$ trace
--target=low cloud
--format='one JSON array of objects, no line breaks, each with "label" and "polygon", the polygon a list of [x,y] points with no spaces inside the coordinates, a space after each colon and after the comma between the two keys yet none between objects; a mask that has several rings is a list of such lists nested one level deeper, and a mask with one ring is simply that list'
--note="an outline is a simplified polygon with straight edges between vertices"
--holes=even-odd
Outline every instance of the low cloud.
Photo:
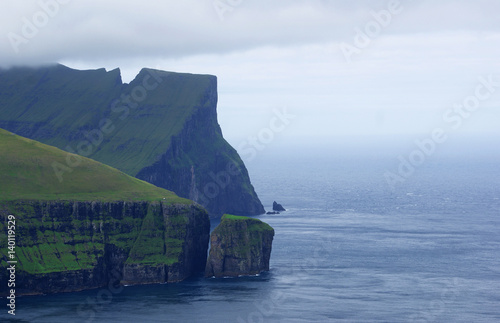
[{"label": "low cloud", "polygon": [[[358,1],[354,4],[334,0],[302,1],[298,0],[276,3],[254,0],[230,1],[226,0],[151,1],[110,0],[106,1],[89,0],[85,1],[67,0],[38,0],[34,1],[4,1],[0,16],[0,29],[3,34],[0,41],[1,65],[6,66],[16,64],[32,64],[68,60],[86,60],[136,58],[141,57],[176,58],[204,54],[220,54],[257,48],[265,46],[298,46],[306,44],[348,41],[353,37],[355,28],[363,25],[370,17],[370,11],[384,10],[388,5],[388,1]],[[500,8],[498,1],[420,1],[407,1],[401,0],[399,4],[407,10],[402,17],[386,30],[386,34],[423,32],[427,33],[457,30],[498,31],[499,25],[496,14]],[[217,9],[217,3],[225,5],[226,10]]]}]

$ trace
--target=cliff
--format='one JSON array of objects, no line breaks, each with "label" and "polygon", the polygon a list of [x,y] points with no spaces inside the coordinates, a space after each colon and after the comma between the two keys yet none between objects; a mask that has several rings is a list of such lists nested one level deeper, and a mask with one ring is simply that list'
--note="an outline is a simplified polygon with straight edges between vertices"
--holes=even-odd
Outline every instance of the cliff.
[{"label": "cliff", "polygon": [[222,218],[221,222],[212,232],[210,238],[211,245],[206,267],[205,272],[205,277],[220,277],[231,276],[236,277],[242,275],[253,275],[269,270],[269,264],[274,234],[274,229],[267,224],[257,219],[226,214]]},{"label": "cliff", "polygon": [[[117,170],[90,159],[67,153],[58,149],[8,132],[0,128],[0,242],[0,282],[8,281],[8,261],[16,261],[16,277],[15,286],[16,294],[39,294],[74,291],[118,284],[138,284],[179,281],[204,270],[207,254],[210,225],[207,212],[191,201],[179,197],[171,192],[127,175]],[[0,284],[0,295],[6,295],[8,284]],[[75,163],[71,169],[63,165],[68,159]],[[61,182],[59,176],[62,169],[68,171]]]},{"label": "cliff", "polygon": [[[0,231],[6,232],[7,216],[11,214],[16,216],[16,287],[16,294],[42,294],[83,290],[107,286],[110,282],[114,284],[138,284],[172,282],[178,282],[204,269],[208,244],[209,222],[206,212],[201,208],[191,205],[175,204],[160,202],[83,202],[61,201],[10,201],[0,203]],[[7,249],[1,248],[1,261],[0,280],[5,283],[8,279],[7,264]],[[0,286],[0,295],[7,295],[7,283]]]},{"label": "cliff", "polygon": [[253,215],[264,213],[264,209],[255,192],[244,164],[236,152],[224,139],[217,121],[217,80],[215,76],[175,73],[143,69],[129,85],[123,83],[118,69],[107,72],[103,69],[80,71],[59,65],[40,68],[16,68],[8,70],[0,70],[0,127],[15,133],[106,164],[133,176],[174,192],[180,196],[196,201],[216,217],[226,213]]}]

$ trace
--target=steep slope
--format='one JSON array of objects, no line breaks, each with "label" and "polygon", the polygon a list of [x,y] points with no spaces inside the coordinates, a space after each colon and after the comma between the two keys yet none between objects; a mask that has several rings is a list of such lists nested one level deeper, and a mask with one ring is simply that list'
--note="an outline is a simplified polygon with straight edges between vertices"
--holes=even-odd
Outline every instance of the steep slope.
[{"label": "steep slope", "polygon": [[262,214],[264,210],[252,186],[245,166],[237,153],[224,139],[217,121],[217,79],[213,76],[174,73],[143,69],[130,84],[122,84],[119,69],[107,72],[103,69],[90,71],[77,71],[58,65],[39,69],[21,68],[0,71],[0,126],[15,133],[104,163],[133,176],[175,192],[180,196],[193,200],[206,207],[211,214],[218,215],[225,213],[248,215]]},{"label": "steep slope", "polygon": [[[6,243],[0,250],[0,281],[8,281],[7,261],[16,259],[16,293],[21,294],[38,294],[81,290],[119,284],[136,284],[180,281],[204,269],[206,260],[210,226],[207,212],[188,200],[179,197],[173,193],[127,175],[115,169],[92,160],[67,153],[56,148],[0,130],[0,241],[7,242],[7,226],[15,225],[13,230],[15,238],[15,257],[11,259]],[[68,156],[73,160],[80,160],[79,165],[68,171],[63,180],[59,180],[55,165],[65,163]],[[7,295],[7,283],[0,286],[0,295]],[[15,223],[8,223],[9,215],[15,216]]]}]

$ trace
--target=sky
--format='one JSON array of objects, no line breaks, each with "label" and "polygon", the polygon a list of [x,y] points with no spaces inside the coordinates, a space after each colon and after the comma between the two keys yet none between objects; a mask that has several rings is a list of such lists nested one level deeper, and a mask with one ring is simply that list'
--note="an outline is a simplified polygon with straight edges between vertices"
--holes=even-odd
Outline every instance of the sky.
[{"label": "sky", "polygon": [[172,71],[217,75],[219,96],[218,116],[225,138],[241,152],[253,137],[261,147],[272,142],[288,143],[329,140],[341,141],[347,137],[376,138],[380,136],[431,136],[436,129],[441,129],[451,136],[484,135],[500,138],[500,0],[398,0],[387,1],[293,0],[281,1],[237,0],[132,1],[128,0],[44,0],[32,1],[0,0],[0,67],[5,68],[16,65],[35,65],[57,62],[77,69],[120,68],[124,82],[130,82],[143,67]]}]

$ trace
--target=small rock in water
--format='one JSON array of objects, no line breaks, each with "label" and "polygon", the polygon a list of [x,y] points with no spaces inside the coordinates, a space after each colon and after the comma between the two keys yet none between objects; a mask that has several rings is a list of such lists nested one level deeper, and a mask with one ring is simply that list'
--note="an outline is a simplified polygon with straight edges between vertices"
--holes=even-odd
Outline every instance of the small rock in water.
[{"label": "small rock in water", "polygon": [[279,205],[275,200],[273,203],[273,210],[276,211],[286,211],[285,207],[284,209],[283,207],[280,203]]}]

